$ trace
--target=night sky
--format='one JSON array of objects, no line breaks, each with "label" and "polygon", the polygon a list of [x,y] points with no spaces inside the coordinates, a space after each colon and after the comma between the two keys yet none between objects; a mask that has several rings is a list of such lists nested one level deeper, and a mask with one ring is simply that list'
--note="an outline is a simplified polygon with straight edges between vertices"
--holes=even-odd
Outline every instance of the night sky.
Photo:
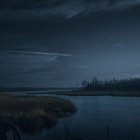
[{"label": "night sky", "polygon": [[44,87],[71,87],[79,84],[83,79],[90,80],[93,76],[100,79],[121,78],[127,78],[140,77],[140,0],[1,0],[0,3],[0,87]]}]

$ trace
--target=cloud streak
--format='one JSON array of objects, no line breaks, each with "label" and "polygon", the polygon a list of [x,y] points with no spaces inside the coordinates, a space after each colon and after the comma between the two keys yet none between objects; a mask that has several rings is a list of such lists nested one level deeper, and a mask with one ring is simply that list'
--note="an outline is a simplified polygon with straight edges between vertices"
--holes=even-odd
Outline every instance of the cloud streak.
[{"label": "cloud streak", "polygon": [[[77,65],[67,64],[65,61],[65,64],[61,64],[62,59],[63,61],[63,56],[64,58],[68,57],[72,57],[72,55],[71,54],[59,53],[38,52],[28,51],[20,51],[12,50],[10,51],[4,52],[0,52],[0,60],[1,74],[7,75],[6,73],[13,75],[33,74],[42,73],[46,73],[51,75],[54,74],[61,72],[62,70],[71,69],[84,69],[88,67],[89,66],[75,64]],[[62,57],[61,61],[56,59],[60,57]],[[9,71],[10,68],[10,73]]]},{"label": "cloud streak", "polygon": [[26,51],[22,51],[10,50],[12,51],[3,52],[5,51],[0,52],[0,61],[1,63],[8,62],[10,65],[10,62],[20,62],[18,63],[22,64],[22,62],[26,62],[27,61],[29,63],[39,62],[41,63],[46,62],[50,62],[57,59],[59,57],[70,57],[73,55],[60,53],[56,53],[40,52]]},{"label": "cloud streak", "polygon": [[[55,64],[57,59],[57,58],[62,57],[69,57],[73,56],[69,54],[57,53],[40,52],[24,51],[19,51],[11,50],[13,51],[2,52],[1,50],[0,55],[0,61],[1,73],[22,73],[28,71],[39,71],[40,68],[42,70],[44,66],[47,67],[47,70],[51,71],[50,69],[51,65]],[[10,68],[10,72],[9,70]]]},{"label": "cloud streak", "polygon": [[69,57],[73,55],[61,53],[52,53],[44,52],[40,52],[26,51],[8,51],[12,54],[13,54],[17,55],[15,54],[20,55],[30,55],[43,56],[58,56],[56,57],[60,56],[65,57]]}]

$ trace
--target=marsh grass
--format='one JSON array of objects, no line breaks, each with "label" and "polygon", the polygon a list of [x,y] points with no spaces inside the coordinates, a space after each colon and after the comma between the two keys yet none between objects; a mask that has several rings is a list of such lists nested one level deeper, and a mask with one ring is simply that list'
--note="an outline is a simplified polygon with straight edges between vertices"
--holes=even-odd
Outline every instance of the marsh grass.
[{"label": "marsh grass", "polygon": [[6,121],[14,123],[24,132],[27,133],[33,133],[39,131],[40,131],[44,128],[50,128],[54,126],[57,122],[59,117],[63,117],[75,112],[76,110],[75,106],[68,100],[66,100],[54,97],[36,97],[28,96],[24,97],[6,96],[1,95],[0,98],[0,121]]}]

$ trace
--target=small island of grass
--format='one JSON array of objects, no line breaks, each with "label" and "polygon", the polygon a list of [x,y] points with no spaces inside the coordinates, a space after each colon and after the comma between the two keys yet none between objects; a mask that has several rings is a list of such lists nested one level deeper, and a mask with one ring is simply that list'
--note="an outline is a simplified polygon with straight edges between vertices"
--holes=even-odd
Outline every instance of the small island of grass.
[{"label": "small island of grass", "polygon": [[21,96],[23,97],[7,96],[1,95],[0,98],[0,121],[9,122],[11,122],[17,125],[20,129],[21,130],[26,133],[33,133],[37,131],[41,130],[44,128],[50,128],[54,126],[57,122],[59,117],[63,117],[75,112],[76,110],[75,106],[68,100],[63,99],[54,97],[45,97]]}]

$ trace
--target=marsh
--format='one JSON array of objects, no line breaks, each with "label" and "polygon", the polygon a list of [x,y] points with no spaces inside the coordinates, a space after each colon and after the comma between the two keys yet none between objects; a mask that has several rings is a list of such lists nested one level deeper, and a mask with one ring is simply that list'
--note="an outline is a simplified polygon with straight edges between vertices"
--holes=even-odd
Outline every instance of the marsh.
[{"label": "marsh", "polygon": [[33,135],[29,137],[27,134],[24,138],[27,140],[43,140],[46,138],[53,140],[58,140],[56,139],[65,140],[65,135],[68,130],[69,136],[69,140],[74,139],[79,137],[83,139],[91,140],[95,139],[96,140],[100,140],[107,139],[106,129],[109,127],[109,131],[110,139],[113,140],[136,140],[140,139],[140,132],[139,134],[140,128],[140,97],[122,97],[102,96],[61,96],[62,98],[67,99],[68,99],[74,103],[77,109],[77,112],[70,116],[66,118],[60,120],[60,121],[53,129],[49,130],[45,130],[40,133]]},{"label": "marsh", "polygon": [[65,100],[60,98],[52,97],[47,97],[23,96],[8,96],[0,95],[0,121],[3,122],[9,122],[17,125],[22,132],[25,133],[35,133],[40,131],[44,128],[51,128],[56,125],[57,121],[58,123],[58,118],[62,117],[67,116],[75,112],[76,110],[75,106],[69,100]]}]

